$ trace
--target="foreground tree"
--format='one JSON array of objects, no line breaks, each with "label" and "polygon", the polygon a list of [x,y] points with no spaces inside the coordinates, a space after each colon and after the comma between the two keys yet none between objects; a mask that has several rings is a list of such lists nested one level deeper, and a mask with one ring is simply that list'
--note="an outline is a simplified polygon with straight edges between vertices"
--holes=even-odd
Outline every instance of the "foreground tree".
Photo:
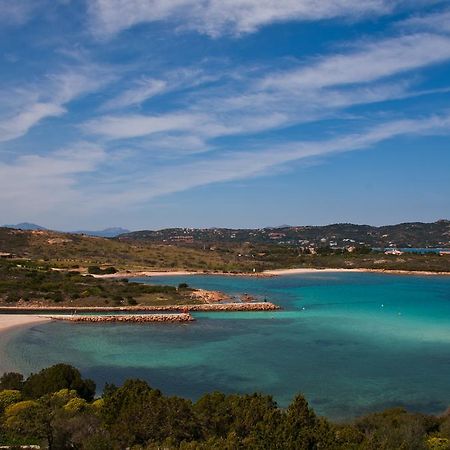
[{"label": "foreground tree", "polygon": [[94,398],[96,386],[94,382],[89,379],[83,379],[79,371],[70,365],[64,364],[58,364],[45,369],[38,373],[30,375],[25,382],[23,388],[23,393],[25,397],[33,399],[63,389],[75,390],[80,397],[90,402]]}]

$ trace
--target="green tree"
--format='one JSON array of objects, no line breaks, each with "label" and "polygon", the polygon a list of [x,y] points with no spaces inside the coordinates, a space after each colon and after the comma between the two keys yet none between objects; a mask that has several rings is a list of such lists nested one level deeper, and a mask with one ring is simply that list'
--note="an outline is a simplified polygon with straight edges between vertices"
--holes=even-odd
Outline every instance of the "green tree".
[{"label": "green tree", "polygon": [[24,378],[22,374],[13,372],[3,374],[0,378],[0,390],[6,390],[4,389],[13,390],[22,390],[24,381]]},{"label": "green tree", "polygon": [[89,379],[83,379],[79,371],[70,365],[64,364],[58,364],[51,367],[44,369],[38,373],[30,375],[24,383],[23,392],[25,397],[30,398],[39,398],[46,394],[54,392],[61,389],[72,389],[76,391],[80,397],[88,401],[92,400],[95,394],[95,383]]}]

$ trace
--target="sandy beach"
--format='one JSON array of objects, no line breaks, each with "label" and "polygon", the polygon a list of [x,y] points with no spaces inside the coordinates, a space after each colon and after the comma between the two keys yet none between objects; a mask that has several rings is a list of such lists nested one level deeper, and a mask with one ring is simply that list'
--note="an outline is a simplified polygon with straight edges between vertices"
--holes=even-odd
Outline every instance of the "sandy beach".
[{"label": "sandy beach", "polygon": [[98,274],[90,275],[96,278],[128,278],[149,277],[153,276],[157,277],[166,276],[176,276],[195,275],[199,275],[206,274],[205,272],[195,271],[127,271],[129,272],[124,271],[120,272],[117,272],[113,274],[106,274],[100,275]]},{"label": "sandy beach", "polygon": [[0,333],[11,329],[16,327],[41,323],[47,322],[51,320],[50,318],[39,315],[31,314],[0,314]]},{"label": "sandy beach", "polygon": [[450,275],[450,272],[415,271],[400,270],[378,269],[354,268],[353,269],[337,268],[325,268],[321,269],[311,268],[295,268],[293,269],[280,269],[264,271],[263,274],[271,276],[288,275],[300,274],[317,273],[323,273],[332,272],[330,273],[342,272],[346,273],[355,272],[381,273],[390,274],[419,275],[430,275],[434,276],[439,275]]},{"label": "sandy beach", "polygon": [[320,269],[312,268],[295,268],[291,269],[281,269],[267,270],[262,273],[268,275],[274,276],[281,275],[289,275],[300,274],[315,273],[338,272],[360,272],[367,271],[364,269],[353,269],[335,268],[337,269],[329,268]]},{"label": "sandy beach", "polygon": [[278,269],[268,270],[261,272],[238,273],[216,272],[194,271],[150,271],[128,272],[118,272],[114,274],[92,275],[97,278],[126,278],[176,276],[203,275],[233,276],[248,277],[266,277],[288,275],[318,273],[342,273],[361,272],[410,275],[444,275],[449,276],[450,272],[415,271],[379,269],[357,268],[292,268],[288,269]]}]

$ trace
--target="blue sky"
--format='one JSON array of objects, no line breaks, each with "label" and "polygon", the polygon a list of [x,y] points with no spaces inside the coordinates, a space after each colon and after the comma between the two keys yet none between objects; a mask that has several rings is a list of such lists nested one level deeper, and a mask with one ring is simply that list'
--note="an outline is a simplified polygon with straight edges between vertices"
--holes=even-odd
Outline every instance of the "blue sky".
[{"label": "blue sky", "polygon": [[123,226],[133,229],[172,227],[248,227],[345,222],[383,224],[417,220],[430,221],[450,217],[450,1],[426,0],[33,0],[0,0],[0,223],[30,221],[61,230]]}]

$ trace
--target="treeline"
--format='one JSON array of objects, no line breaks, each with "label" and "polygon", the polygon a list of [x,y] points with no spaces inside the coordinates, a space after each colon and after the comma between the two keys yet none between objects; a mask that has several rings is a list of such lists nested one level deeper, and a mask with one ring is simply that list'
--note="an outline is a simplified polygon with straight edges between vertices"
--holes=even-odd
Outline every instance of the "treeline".
[{"label": "treeline", "polygon": [[407,450],[420,449],[444,450],[450,448],[450,414],[439,417],[410,413],[402,409],[393,409],[369,415],[344,424],[336,424],[316,415],[302,395],[297,395],[287,409],[279,408],[272,397],[260,394],[244,395],[227,395],[217,392],[205,395],[195,402],[177,397],[169,397],[140,380],[128,380],[121,387],[107,385],[101,398],[94,399],[95,385],[93,381],[82,378],[78,370],[68,365],[58,364],[26,378],[16,373],[6,373],[0,379],[0,445],[39,445],[43,448],[62,450],[69,449],[91,450],[148,449],[221,449],[225,450],[244,449],[281,449],[291,450],[314,449],[379,449],[384,450],[403,449]]}]

